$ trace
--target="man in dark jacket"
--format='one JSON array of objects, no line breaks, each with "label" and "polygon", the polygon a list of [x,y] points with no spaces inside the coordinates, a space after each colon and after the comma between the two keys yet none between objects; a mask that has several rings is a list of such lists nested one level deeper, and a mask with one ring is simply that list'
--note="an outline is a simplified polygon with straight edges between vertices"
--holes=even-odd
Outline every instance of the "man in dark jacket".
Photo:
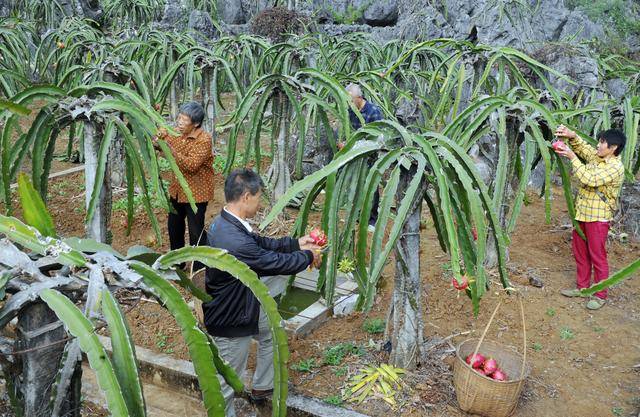
[{"label": "man in dark jacket", "polygon": [[[357,84],[352,83],[347,85],[346,89],[350,96],[353,104],[359,112],[365,124],[375,122],[383,119],[383,114],[380,107],[365,99],[361,87]],[[376,190],[374,194],[371,212],[368,225],[368,229],[371,233],[375,230],[375,226],[377,221],[380,198],[379,190]],[[348,112],[351,126],[354,131],[360,129],[363,125],[357,115],[349,108]],[[368,166],[371,168],[375,162],[375,158],[368,158]],[[345,145],[343,141],[337,144],[338,149],[342,149]]]},{"label": "man in dark jacket", "polygon": [[[260,236],[254,232],[246,219],[254,217],[259,207],[263,184],[258,174],[248,169],[239,169],[232,172],[226,180],[224,189],[226,204],[219,216],[215,218],[208,231],[208,244],[213,247],[224,249],[239,260],[245,263],[260,277],[297,274],[310,266],[320,266],[320,249],[308,235],[298,239],[287,237],[275,239]],[[271,395],[273,387],[273,347],[271,334],[267,318],[251,290],[227,272],[208,267],[206,274],[206,291],[214,299],[202,305],[205,325],[219,349],[221,355],[240,376],[245,371],[251,339],[258,341],[257,364],[254,375],[251,395],[256,399],[262,399]],[[221,379],[222,390],[226,403],[226,416],[236,416],[233,404],[233,390]]]}]

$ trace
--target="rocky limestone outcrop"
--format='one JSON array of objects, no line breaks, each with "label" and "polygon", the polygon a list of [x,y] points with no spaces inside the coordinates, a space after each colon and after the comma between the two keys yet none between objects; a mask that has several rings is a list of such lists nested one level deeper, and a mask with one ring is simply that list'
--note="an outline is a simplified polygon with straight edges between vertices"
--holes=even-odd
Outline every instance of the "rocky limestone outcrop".
[{"label": "rocky limestone outcrop", "polygon": [[2,17],[9,16],[10,12],[10,8],[9,1],[7,0],[0,0],[0,17]]},{"label": "rocky limestone outcrop", "polygon": [[[314,17],[319,23],[338,24],[365,24],[371,26],[393,26],[397,23],[399,16],[398,0],[313,0],[311,1],[298,1],[296,5],[297,10]],[[265,8],[273,5],[273,1],[263,0],[256,1],[242,0],[218,0],[217,7],[219,17],[223,22],[234,25],[248,23],[257,13]]]},{"label": "rocky limestone outcrop", "polygon": [[427,39],[444,36],[462,39],[466,38],[475,26],[475,41],[498,46],[510,46],[529,51],[539,48],[542,42],[557,41],[571,37],[576,41],[587,40],[604,36],[604,30],[601,25],[591,22],[583,13],[565,8],[563,0],[548,0],[540,2],[526,2],[532,5],[528,6],[523,2],[497,2],[489,0],[474,1],[470,0],[448,0],[440,3],[437,8],[432,5],[421,5],[416,2],[405,0],[406,4],[398,23],[403,38],[408,39],[422,38]]},{"label": "rocky limestone outcrop", "polygon": [[220,34],[211,17],[208,13],[197,10],[192,10],[184,0],[167,0],[166,2],[161,21],[157,25],[158,28],[166,30],[187,30],[198,42],[203,43],[218,38]]},{"label": "rocky limestone outcrop", "polygon": [[635,183],[626,183],[622,188],[619,204],[620,213],[619,218],[625,232],[628,233],[630,239],[640,242],[640,182],[636,181]]}]

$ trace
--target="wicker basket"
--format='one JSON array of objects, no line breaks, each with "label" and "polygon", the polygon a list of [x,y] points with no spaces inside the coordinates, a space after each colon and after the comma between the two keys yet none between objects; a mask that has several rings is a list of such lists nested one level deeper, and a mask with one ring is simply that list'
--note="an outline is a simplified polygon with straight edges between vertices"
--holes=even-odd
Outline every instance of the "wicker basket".
[{"label": "wicker basket", "polygon": [[[530,369],[526,364],[526,330],[524,330],[524,313],[522,313],[525,352],[524,356],[514,350],[491,341],[484,340],[487,331],[500,305],[499,303],[486,328],[484,333],[480,339],[470,339],[463,342],[458,346],[454,366],[454,384],[459,405],[464,411],[489,417],[507,417],[513,413],[517,405],[526,377],[530,374]],[[475,371],[465,360],[468,355],[477,352],[495,359],[508,377],[508,381],[496,381]]]}]

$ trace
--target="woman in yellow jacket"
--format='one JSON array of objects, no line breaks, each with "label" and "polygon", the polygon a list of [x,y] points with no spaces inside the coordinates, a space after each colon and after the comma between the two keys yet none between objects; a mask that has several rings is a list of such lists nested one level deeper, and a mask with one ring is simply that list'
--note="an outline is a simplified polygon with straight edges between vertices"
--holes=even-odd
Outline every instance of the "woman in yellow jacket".
[{"label": "woman in yellow jacket", "polygon": [[[573,175],[581,183],[575,203],[577,222],[587,238],[586,242],[574,229],[572,240],[572,247],[576,263],[576,273],[577,289],[568,289],[560,291],[564,295],[570,297],[580,296],[579,289],[590,287],[592,270],[594,284],[608,278],[609,272],[606,248],[609,225],[617,207],[617,201],[624,178],[624,168],[620,156],[626,142],[626,136],[618,130],[612,129],[601,132],[597,135],[598,143],[595,149],[588,144],[573,131],[560,124],[556,131],[556,136],[566,138],[570,147],[558,147],[555,152],[571,161]],[[593,310],[601,308],[606,303],[607,289],[596,293],[594,298],[587,302],[586,308]]]}]

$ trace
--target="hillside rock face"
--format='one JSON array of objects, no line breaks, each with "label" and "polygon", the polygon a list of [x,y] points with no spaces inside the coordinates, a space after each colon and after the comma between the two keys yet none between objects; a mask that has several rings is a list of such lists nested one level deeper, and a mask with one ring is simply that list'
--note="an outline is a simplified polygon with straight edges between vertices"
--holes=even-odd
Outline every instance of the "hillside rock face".
[{"label": "hillside rock face", "polygon": [[625,183],[621,192],[619,206],[620,204],[620,217],[623,228],[629,235],[630,239],[640,242],[640,182],[636,181],[635,183]]},{"label": "hillside rock face", "polygon": [[[372,26],[392,26],[397,23],[399,15],[398,0],[313,0],[309,1],[297,1],[296,10],[314,16],[319,23],[327,24],[366,24]],[[274,3],[267,0],[252,1],[246,0],[218,0],[218,14],[223,22],[234,25],[247,23],[256,13]]]},{"label": "hillside rock face", "polygon": [[[327,33],[348,33],[352,26],[366,26],[362,31],[371,32],[374,37],[382,41],[396,38],[411,39],[431,39],[441,37],[464,39],[468,37],[483,43],[500,46],[509,46],[528,51],[535,51],[544,43],[571,39],[574,43],[584,40],[605,39],[605,31],[603,26],[588,19],[584,13],[566,7],[564,0],[528,0],[520,2],[506,2],[491,0],[444,0],[440,2],[429,2],[425,0],[295,0],[294,4],[297,10],[313,17],[317,23],[327,26],[342,25],[336,28],[323,28]],[[268,0],[251,1],[247,0],[218,0],[218,14],[223,22],[232,25],[247,24],[255,14],[272,3]],[[640,39],[629,38],[627,43],[632,50],[640,50]]]},{"label": "hillside rock face", "polygon": [[0,0],[0,17],[9,16],[10,12],[9,7],[9,2],[6,0]]}]

